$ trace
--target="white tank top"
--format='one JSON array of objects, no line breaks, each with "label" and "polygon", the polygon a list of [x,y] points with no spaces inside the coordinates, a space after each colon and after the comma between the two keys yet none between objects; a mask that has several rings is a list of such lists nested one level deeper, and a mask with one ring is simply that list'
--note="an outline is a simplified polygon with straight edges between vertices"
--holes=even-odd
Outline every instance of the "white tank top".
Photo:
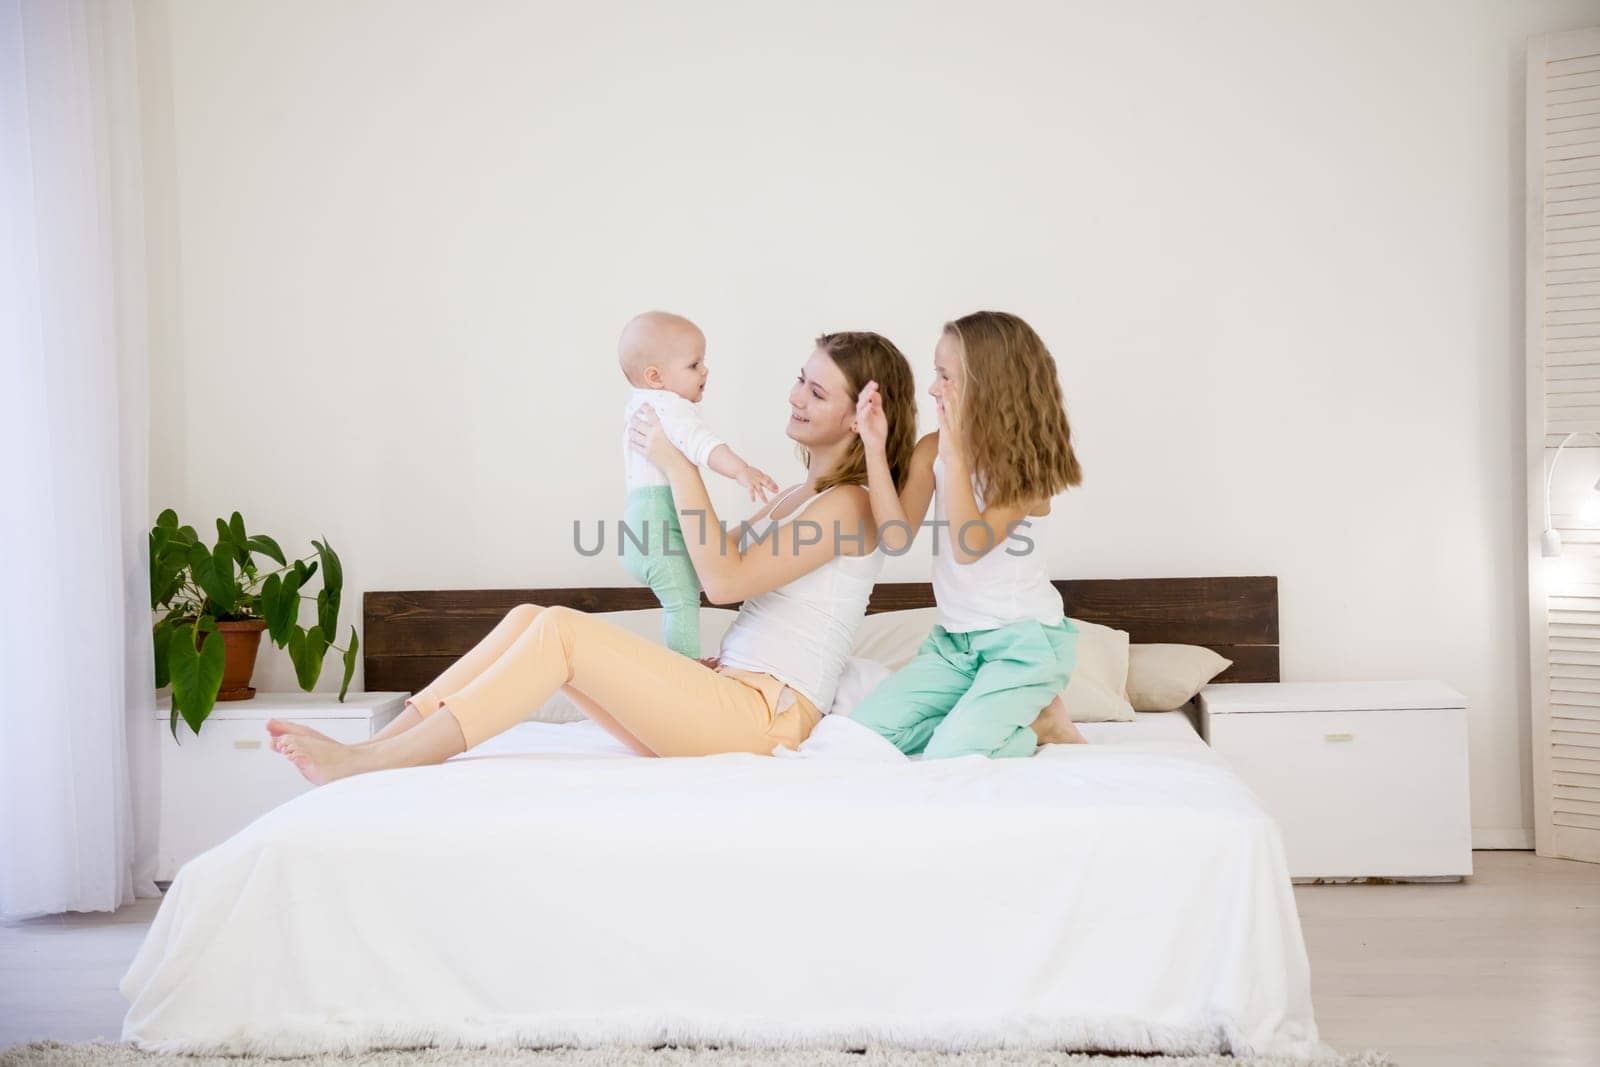
[{"label": "white tank top", "polygon": [[[1026,525],[971,564],[958,564],[953,549],[958,531],[946,525],[938,530],[932,569],[932,582],[942,626],[951,633],[994,629],[1029,618],[1051,625],[1062,621],[1064,614],[1060,593],[1050,582],[1042,538],[1043,516],[1025,516]],[[942,457],[935,457],[935,518],[948,522],[946,474]],[[973,551],[987,543],[981,531],[971,531],[964,542]],[[980,512],[985,505],[974,478],[974,496]],[[1031,548],[1020,536],[1032,541]]]},{"label": "white tank top", "polygon": [[[719,655],[722,665],[773,675],[809,699],[818,710],[826,714],[834,699],[837,683],[885,557],[878,548],[863,556],[838,555],[810,572],[775,589],[745,599],[722,642]],[[783,519],[774,521],[780,527],[793,521],[830,490],[812,497]],[[780,536],[775,532],[765,535],[755,551],[772,551],[765,538]],[[755,531],[747,528],[739,544],[743,553]],[[777,551],[790,550],[781,540]],[[832,531],[823,531],[824,539],[832,537]]]}]

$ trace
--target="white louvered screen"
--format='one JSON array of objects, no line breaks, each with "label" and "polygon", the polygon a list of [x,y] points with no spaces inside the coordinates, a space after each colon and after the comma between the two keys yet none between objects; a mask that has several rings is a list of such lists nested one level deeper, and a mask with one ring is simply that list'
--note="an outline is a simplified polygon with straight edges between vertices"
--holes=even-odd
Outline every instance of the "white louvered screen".
[{"label": "white louvered screen", "polygon": [[[1535,38],[1529,41],[1527,136],[1527,327],[1530,548],[1530,628],[1536,843],[1539,854],[1600,862],[1600,515],[1583,510],[1600,475],[1600,28],[1596,28]],[[1549,503],[1552,523],[1564,543],[1560,559],[1542,558],[1546,478],[1562,439],[1579,432],[1560,455]]]}]

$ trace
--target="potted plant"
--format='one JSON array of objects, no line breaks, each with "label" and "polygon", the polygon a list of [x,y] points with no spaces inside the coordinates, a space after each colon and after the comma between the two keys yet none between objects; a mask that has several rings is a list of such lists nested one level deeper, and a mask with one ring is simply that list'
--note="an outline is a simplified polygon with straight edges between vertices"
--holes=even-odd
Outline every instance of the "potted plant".
[{"label": "potted plant", "polygon": [[[218,700],[249,699],[255,694],[249,684],[262,631],[278,647],[287,649],[301,688],[310,692],[319,678],[325,655],[338,628],[343,566],[326,539],[311,541],[316,556],[289,561],[274,539],[262,534],[248,535],[241,514],[235,510],[228,521],[216,519],[217,541],[208,549],[191,526],[181,524],[172,508],[159,515],[149,535],[152,611],[163,613],[152,629],[157,688],[171,684],[171,730],[176,740],[179,716],[197,733]],[[359,640],[352,624],[347,647],[343,649],[344,672],[338,699],[343,702],[354,672]],[[317,621],[308,630],[299,624],[300,601],[315,599]],[[302,591],[320,567],[321,587],[314,598]],[[257,554],[277,564],[276,569],[258,570]]]}]

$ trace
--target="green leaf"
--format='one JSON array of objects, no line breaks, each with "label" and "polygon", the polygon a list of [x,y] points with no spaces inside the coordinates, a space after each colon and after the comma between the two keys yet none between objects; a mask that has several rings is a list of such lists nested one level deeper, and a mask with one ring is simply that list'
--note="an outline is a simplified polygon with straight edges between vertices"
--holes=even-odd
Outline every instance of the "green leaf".
[{"label": "green leaf", "polygon": [[167,599],[163,596],[170,584],[170,576],[166,574],[163,564],[163,556],[171,538],[171,530],[166,527],[158,525],[149,532],[149,556],[150,602],[152,611],[156,609]]},{"label": "green leaf", "polygon": [[308,566],[303,561],[297,559],[294,563],[294,570],[299,579],[298,586],[302,589],[310,579],[317,573],[318,565],[315,561]]},{"label": "green leaf", "polygon": [[170,616],[156,623],[153,628],[153,643],[155,675],[155,686],[158,690],[168,685],[170,679],[168,653],[172,633],[177,625]]},{"label": "green leaf", "polygon": [[331,589],[336,593],[342,590],[342,566],[338,556],[330,546],[324,541],[313,540],[312,544],[316,549],[323,568],[323,579],[324,587]]},{"label": "green leaf", "polygon": [[212,634],[205,638],[199,653],[200,681],[202,685],[203,703],[190,707],[183,712],[184,719],[197,734],[213,708],[224,673],[226,657],[225,643],[220,634]]},{"label": "green leaf", "polygon": [[238,529],[218,517],[216,524],[218,534],[217,545],[214,554],[218,556],[227,555],[233,565],[241,565],[248,559],[248,553],[243,540],[238,537]]},{"label": "green leaf", "polygon": [[318,624],[325,634],[337,634],[338,616],[342,591],[342,566],[338,556],[325,541],[312,540],[312,544],[317,550],[322,567],[323,586],[317,597]]},{"label": "green leaf", "polygon": [[263,619],[267,622],[269,637],[277,647],[284,647],[291,629],[297,624],[299,604],[299,587],[296,575],[292,573],[281,579],[279,575],[270,575],[263,584],[260,596]]},{"label": "green leaf", "polygon": [[193,526],[183,525],[177,532],[177,538],[187,545],[199,544],[199,537]]},{"label": "green leaf", "polygon": [[192,545],[189,550],[189,568],[200,588],[204,591],[218,613],[227,615],[234,606],[240,594],[234,575],[232,557],[224,551],[226,545],[219,543],[217,552],[213,554],[202,544]]},{"label": "green leaf", "polygon": [[175,570],[181,570],[187,566],[190,547],[198,542],[184,539],[180,534],[172,534],[164,545],[161,558],[163,564]]},{"label": "green leaf", "polygon": [[340,604],[340,595],[338,589],[330,590],[325,587],[319,591],[316,600],[319,627],[326,633],[336,633],[338,624],[338,616]]},{"label": "green leaf", "polygon": [[172,539],[171,533],[164,532],[158,537],[152,533],[151,579],[152,591],[152,611],[170,601],[183,587],[183,575],[188,565],[189,548],[184,542]]},{"label": "green leaf", "polygon": [[308,632],[297,625],[291,631],[288,638],[288,651],[295,670],[298,682],[303,690],[311,691],[319,678],[323,660],[328,644],[319,627],[313,626]]},{"label": "green leaf", "polygon": [[[183,574],[188,565],[189,546],[193,543],[184,539],[183,531],[168,525],[159,524],[151,529],[149,548],[150,552],[151,590],[153,610],[170,600],[183,587]],[[165,518],[171,511],[162,513]]]},{"label": "green leaf", "polygon": [[215,584],[215,571],[210,550],[202,544],[194,544],[187,549],[187,564],[196,584],[209,595],[210,585]]},{"label": "green leaf", "polygon": [[177,530],[179,525],[178,519],[175,510],[168,508],[159,513],[155,526],[172,530]]},{"label": "green leaf", "polygon": [[202,617],[194,627],[180,626],[175,629],[169,642],[168,667],[171,682],[173,708],[196,733],[212,710],[221,683],[225,659],[224,643],[220,635],[207,634],[198,649],[194,641],[203,633],[207,618]]},{"label": "green leaf", "polygon": [[339,702],[343,702],[354,674],[359,646],[359,639],[353,624],[350,630],[350,639],[349,646],[345,651],[343,656],[344,672],[339,693]]},{"label": "green leaf", "polygon": [[242,567],[254,568],[251,559],[250,539],[246,532],[244,522],[240,513],[235,510],[230,519],[230,530],[232,543],[236,546],[238,564]]},{"label": "green leaf", "polygon": [[281,601],[282,579],[278,574],[272,574],[265,579],[258,593],[258,599],[261,618],[267,623],[268,637],[275,644],[281,645],[280,635],[283,629],[280,621],[282,617]]},{"label": "green leaf", "polygon": [[257,534],[250,537],[246,543],[248,549],[267,556],[280,566],[286,566],[286,557],[275,540],[269,536]]}]

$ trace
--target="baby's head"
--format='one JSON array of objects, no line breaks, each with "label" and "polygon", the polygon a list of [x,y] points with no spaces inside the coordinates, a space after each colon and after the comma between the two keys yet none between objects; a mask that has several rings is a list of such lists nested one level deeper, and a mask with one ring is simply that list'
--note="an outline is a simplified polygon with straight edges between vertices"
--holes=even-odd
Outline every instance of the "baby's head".
[{"label": "baby's head", "polygon": [[680,316],[660,311],[649,311],[634,317],[625,327],[619,340],[619,364],[629,382],[635,387],[668,390],[692,402],[698,402],[702,397],[708,374],[704,358],[705,340],[703,333],[690,321]]}]

